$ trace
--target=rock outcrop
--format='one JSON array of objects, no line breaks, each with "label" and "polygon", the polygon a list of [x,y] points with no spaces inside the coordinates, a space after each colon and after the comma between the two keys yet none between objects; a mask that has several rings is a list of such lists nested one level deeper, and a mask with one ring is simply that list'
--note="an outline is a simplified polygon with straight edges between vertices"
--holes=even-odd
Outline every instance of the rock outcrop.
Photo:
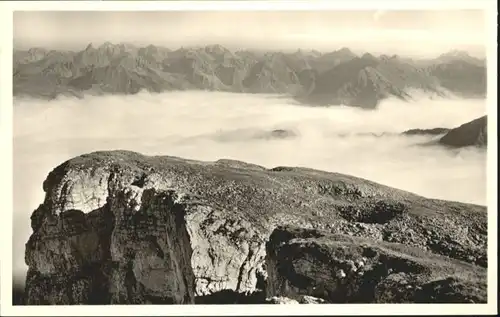
[{"label": "rock outcrop", "polygon": [[[378,248],[378,258],[394,254],[389,243],[403,244],[414,250],[421,250],[423,259],[414,262],[436,259],[436,265],[478,275],[487,265],[487,221],[486,208],[482,206],[430,199],[351,176],[303,168],[277,167],[272,169],[233,160],[203,162],[165,156],[147,156],[127,151],[92,152],[72,159],[55,168],[44,181],[45,201],[32,213],[31,222],[33,233],[26,245],[26,262],[29,267],[26,285],[27,304],[99,304],[162,303],[189,304],[200,298],[230,292],[244,295],[266,289],[268,267],[265,263],[267,240],[277,226],[284,225],[329,231],[333,234],[351,236],[345,243],[353,253],[360,250],[358,239],[364,238]],[[443,269],[444,279],[455,274]]]},{"label": "rock outcrop", "polygon": [[456,148],[469,146],[486,147],[487,145],[487,116],[484,116],[464,124],[451,130],[439,140],[441,144]]},{"label": "rock outcrop", "polygon": [[429,303],[433,302],[480,303],[487,303],[486,275],[487,269],[456,260],[402,244],[380,241],[316,230],[284,227],[276,229],[272,234],[267,245],[267,259],[268,281],[266,290],[269,297],[284,296],[290,299],[311,295],[321,298],[330,303]]}]

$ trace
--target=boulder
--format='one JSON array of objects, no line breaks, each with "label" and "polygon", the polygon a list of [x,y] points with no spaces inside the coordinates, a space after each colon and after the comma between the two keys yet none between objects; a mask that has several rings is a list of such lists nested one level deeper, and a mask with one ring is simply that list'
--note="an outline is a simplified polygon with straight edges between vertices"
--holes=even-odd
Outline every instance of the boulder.
[{"label": "boulder", "polygon": [[376,243],[387,242],[403,244],[416,249],[470,263],[479,269],[487,264],[487,214],[484,206],[430,199],[351,176],[304,168],[280,167],[269,169],[260,166],[232,160],[205,162],[166,156],[147,156],[127,151],[109,151],[86,154],[66,161],[50,172],[43,185],[45,200],[31,215],[32,234],[26,245],[25,259],[29,268],[26,283],[26,304],[119,304],[158,303],[189,304],[202,297],[220,298],[216,294],[252,294],[266,289],[267,271],[265,263],[267,240],[278,224],[317,229],[367,239]]},{"label": "boulder", "polygon": [[303,296],[298,296],[297,300],[282,296],[275,296],[267,298],[264,302],[266,304],[320,304],[325,303],[325,300],[306,295],[301,295]]}]

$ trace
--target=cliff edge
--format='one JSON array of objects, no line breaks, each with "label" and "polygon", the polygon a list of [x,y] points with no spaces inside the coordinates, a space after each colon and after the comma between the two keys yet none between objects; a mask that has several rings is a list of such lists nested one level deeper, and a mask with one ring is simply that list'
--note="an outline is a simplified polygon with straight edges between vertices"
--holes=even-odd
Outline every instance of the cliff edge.
[{"label": "cliff edge", "polygon": [[[487,209],[483,206],[430,199],[351,176],[303,168],[281,167],[270,169],[238,161],[224,160],[205,162],[165,156],[148,156],[126,151],[110,151],[86,154],[64,162],[49,174],[43,185],[46,195],[44,201],[31,215],[32,234],[26,245],[25,261],[29,267],[26,284],[26,304],[192,304],[200,297],[226,293],[247,294],[262,291],[276,283],[268,275],[269,268],[266,259],[266,245],[273,230],[279,226],[286,225],[363,239],[372,243],[397,243],[422,252],[421,257],[449,259],[445,267],[470,272],[487,268]],[[475,273],[481,286],[486,284],[485,276]],[[273,291],[272,296],[287,296]]]}]

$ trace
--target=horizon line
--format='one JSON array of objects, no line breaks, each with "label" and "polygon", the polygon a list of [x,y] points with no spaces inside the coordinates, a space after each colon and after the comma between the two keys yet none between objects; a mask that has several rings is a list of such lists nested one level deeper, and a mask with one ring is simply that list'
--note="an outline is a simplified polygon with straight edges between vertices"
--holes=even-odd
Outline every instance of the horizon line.
[{"label": "horizon line", "polygon": [[[13,41],[13,51],[28,51],[34,49],[43,49],[49,52],[54,51],[71,52],[75,53],[84,51],[90,47],[97,49],[107,45],[117,46],[122,45],[130,46],[134,48],[145,48],[151,46],[170,50],[173,52],[185,49],[196,49],[219,46],[233,53],[245,51],[264,52],[298,52],[302,51],[311,52],[317,52],[322,54],[326,54],[336,52],[347,49],[355,55],[360,56],[368,53],[373,55],[395,57],[417,58],[424,59],[432,59],[432,57],[427,57],[415,55],[407,53],[371,53],[378,50],[354,49],[347,46],[340,45],[335,49],[324,49],[309,47],[298,46],[295,48],[263,48],[252,45],[242,48],[233,48],[232,45],[222,44],[219,42],[213,42],[210,44],[189,44],[185,45],[169,46],[162,44],[144,44],[139,41],[121,41],[117,42],[109,41],[91,41],[79,46],[82,48],[67,48],[51,46],[33,45],[34,46],[16,43],[15,38]],[[452,53],[466,53],[468,56],[482,60],[486,60],[486,47],[481,54],[476,54],[470,50],[463,48],[451,48],[453,49],[444,50],[440,53],[433,54],[434,58],[438,58],[444,55]]]}]

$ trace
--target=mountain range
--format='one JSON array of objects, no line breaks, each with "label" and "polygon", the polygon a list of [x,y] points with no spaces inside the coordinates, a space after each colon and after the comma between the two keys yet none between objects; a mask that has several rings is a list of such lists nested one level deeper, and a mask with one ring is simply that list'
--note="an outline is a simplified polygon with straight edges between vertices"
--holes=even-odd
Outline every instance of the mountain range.
[{"label": "mountain range", "polygon": [[13,96],[27,96],[49,99],[62,95],[81,97],[85,94],[134,94],[144,90],[155,92],[179,90],[200,90],[251,93],[280,94],[290,96],[301,102],[314,105],[347,105],[374,109],[381,100],[389,97],[410,100],[418,93],[444,97],[453,96],[472,98],[484,98],[486,94],[486,61],[472,56],[463,51],[452,51],[431,59],[419,59],[366,53],[360,56],[345,48],[326,53],[302,50],[291,52],[243,50],[232,51],[220,45],[171,49],[153,45],[142,47],[122,43],[116,44],[107,42],[97,47],[91,44],[81,51],[50,50],[41,48],[22,50],[15,49],[13,53]]}]

